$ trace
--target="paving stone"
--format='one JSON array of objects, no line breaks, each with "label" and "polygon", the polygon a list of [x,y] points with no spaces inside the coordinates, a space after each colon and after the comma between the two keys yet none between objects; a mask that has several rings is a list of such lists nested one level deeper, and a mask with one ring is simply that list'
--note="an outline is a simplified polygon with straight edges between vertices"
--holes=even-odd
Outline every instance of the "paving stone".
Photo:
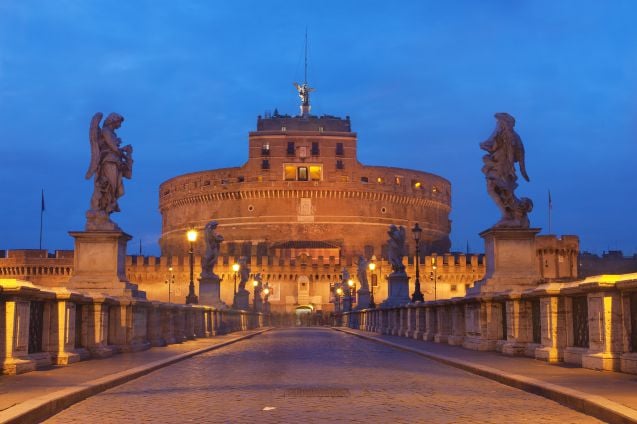
[{"label": "paving stone", "polygon": [[[241,343],[203,354],[167,367],[78,403],[47,421],[52,423],[167,422],[342,422],[451,423],[470,422],[493,423],[587,423],[599,421],[541,397],[429,360],[417,355],[330,330],[329,329],[298,329],[275,330]],[[291,397],[290,393],[305,394]]]}]

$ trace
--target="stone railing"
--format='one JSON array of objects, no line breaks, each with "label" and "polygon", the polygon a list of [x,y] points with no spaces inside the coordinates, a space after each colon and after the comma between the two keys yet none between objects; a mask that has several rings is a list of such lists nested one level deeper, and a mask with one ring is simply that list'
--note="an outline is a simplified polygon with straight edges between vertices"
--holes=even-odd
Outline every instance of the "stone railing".
[{"label": "stone railing", "polygon": [[0,347],[0,358],[3,374],[19,374],[52,364],[65,365],[84,359],[105,357],[121,352],[144,350],[152,346],[163,346],[192,339],[269,326],[269,315],[247,311],[219,310],[208,306],[186,305],[102,296],[90,296],[66,290],[49,290],[39,288],[27,282],[13,279],[0,279]]},{"label": "stone railing", "polygon": [[564,362],[592,369],[620,371],[637,374],[637,274],[596,276],[570,283],[548,283],[516,294],[506,293],[421,302],[390,308],[353,311],[337,316],[336,324],[373,332],[457,345],[476,350],[495,350],[507,355],[521,355],[552,362]]}]

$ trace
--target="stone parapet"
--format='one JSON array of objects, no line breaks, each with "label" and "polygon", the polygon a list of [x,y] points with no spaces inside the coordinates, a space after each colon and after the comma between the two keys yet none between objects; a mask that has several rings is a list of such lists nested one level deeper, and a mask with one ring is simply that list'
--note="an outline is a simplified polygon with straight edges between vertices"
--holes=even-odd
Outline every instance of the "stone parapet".
[{"label": "stone parapet", "polygon": [[551,363],[564,362],[596,370],[618,371],[637,374],[637,274],[595,276],[573,282],[550,282],[521,291],[492,292],[487,295],[460,297],[449,300],[420,302],[390,308],[357,310],[344,314],[343,323],[372,323],[362,326],[349,326],[383,334],[390,334],[455,345],[476,350],[497,350],[506,355],[528,356]]},{"label": "stone parapet", "polygon": [[3,374],[19,374],[52,365],[68,365],[81,360],[106,357],[122,352],[137,351],[147,349],[151,346],[162,346],[190,339],[261,327],[269,325],[269,315],[244,311],[218,310],[212,307],[195,305],[182,305],[128,298],[84,294],[63,288],[56,289],[37,287],[27,281],[14,279],[0,279],[0,342],[0,360]]}]

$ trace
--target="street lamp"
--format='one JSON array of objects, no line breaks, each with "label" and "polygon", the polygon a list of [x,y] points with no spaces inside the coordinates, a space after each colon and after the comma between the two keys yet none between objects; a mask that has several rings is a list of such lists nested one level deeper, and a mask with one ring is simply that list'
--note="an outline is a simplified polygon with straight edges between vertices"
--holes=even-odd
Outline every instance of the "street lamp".
[{"label": "street lamp", "polygon": [[369,307],[370,308],[375,308],[376,306],[374,299],[374,279],[375,275],[374,270],[375,272],[376,265],[374,261],[375,257],[372,257],[372,262],[370,262],[368,266],[370,271],[372,275],[371,288]]},{"label": "street lamp", "polygon": [[259,281],[255,280],[253,280],[253,288],[254,292],[253,299],[253,306],[254,312],[258,312],[257,299],[259,295],[258,291]]},{"label": "street lamp", "polygon": [[189,293],[186,299],[186,304],[198,304],[198,299],[195,294],[194,279],[194,242],[196,242],[198,233],[195,229],[192,229],[187,232],[187,239],[190,245],[189,255],[190,261],[190,272]]},{"label": "street lamp", "polygon": [[171,303],[171,285],[174,284],[175,276],[173,273],[173,268],[172,266],[168,268],[169,272],[169,276],[167,280],[165,282],[168,286],[168,302]]},{"label": "street lamp", "polygon": [[434,287],[434,300],[437,300],[437,258],[436,256],[432,256],[432,267],[433,271]]},{"label": "street lamp", "polygon": [[235,306],[235,303],[237,291],[237,274],[240,269],[240,265],[238,263],[234,263],[232,266],[232,269],[234,273],[234,282],[233,301],[233,306]]},{"label": "street lamp", "polygon": [[414,302],[418,301],[423,302],[424,298],[423,294],[420,289],[419,270],[419,243],[421,236],[422,230],[417,222],[412,229],[413,236],[415,241],[416,249],[416,267],[415,288],[412,297],[411,301]]},{"label": "street lamp", "polygon": [[269,298],[270,292],[269,283],[267,280],[264,284],[263,295],[264,293],[263,306],[263,312],[267,314],[271,313],[270,312]]}]

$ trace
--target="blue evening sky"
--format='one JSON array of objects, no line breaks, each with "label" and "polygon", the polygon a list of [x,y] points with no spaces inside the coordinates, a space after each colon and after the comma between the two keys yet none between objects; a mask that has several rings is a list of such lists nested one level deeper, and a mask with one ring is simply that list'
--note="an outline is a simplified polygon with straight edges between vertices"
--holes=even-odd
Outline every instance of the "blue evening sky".
[{"label": "blue evening sky", "polygon": [[617,248],[631,254],[637,250],[636,188],[637,126],[637,1],[544,0],[530,1],[493,0],[419,1],[195,1],[0,0],[0,249],[38,248],[40,190],[45,189],[44,248],[71,249],[74,243],[66,231],[83,229],[93,183],[83,179],[89,162],[88,125],[93,112],[118,112],[126,118],[118,135],[135,147],[135,169],[114,220],[135,238],[128,251],[136,252],[141,238],[145,254],[157,254],[162,221],[158,209],[158,186],[162,181],[187,172],[241,165],[247,158],[247,134],[256,127],[256,116],[268,110],[296,114],[299,102],[292,83],[303,79],[304,28],[309,32],[309,83],[317,89],[312,98],[313,114],[349,115],[359,138],[359,160],[366,164],[411,168],[439,174],[452,181],[452,249],[483,251],[478,233],[498,221],[498,211],[486,192],[479,145],[495,127],[494,112],[508,112],[517,118],[517,130],[525,145],[530,184],[521,180],[517,195],[531,197],[535,204],[530,223],[548,232],[548,189],[553,198],[552,233],[580,235],[582,249],[597,252]]}]

